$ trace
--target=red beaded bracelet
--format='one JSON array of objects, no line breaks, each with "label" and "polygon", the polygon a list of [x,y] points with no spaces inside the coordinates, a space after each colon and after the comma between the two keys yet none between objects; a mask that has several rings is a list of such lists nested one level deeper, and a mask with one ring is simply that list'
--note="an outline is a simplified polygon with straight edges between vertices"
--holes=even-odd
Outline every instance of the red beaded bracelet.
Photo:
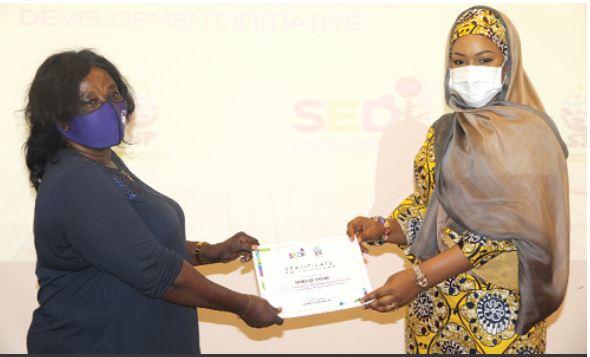
[{"label": "red beaded bracelet", "polygon": [[389,237],[391,233],[391,231],[390,222],[386,219],[381,216],[375,216],[371,218],[383,225],[385,229],[384,233],[381,238],[377,241],[371,242],[367,242],[368,244],[373,245],[381,245],[385,244]]}]

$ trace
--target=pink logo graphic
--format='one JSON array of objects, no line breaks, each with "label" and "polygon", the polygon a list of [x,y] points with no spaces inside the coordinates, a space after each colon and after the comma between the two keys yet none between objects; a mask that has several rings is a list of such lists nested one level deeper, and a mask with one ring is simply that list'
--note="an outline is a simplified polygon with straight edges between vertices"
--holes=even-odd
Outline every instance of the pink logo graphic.
[{"label": "pink logo graphic", "polygon": [[138,93],[134,93],[135,107],[135,111],[132,115],[132,119],[129,125],[127,141],[133,144],[145,145],[149,145],[156,136],[156,132],[152,127],[158,116],[158,107],[156,101],[150,97],[140,92]]},{"label": "pink logo graphic", "polygon": [[296,102],[292,107],[297,119],[292,128],[304,133],[315,133],[324,131],[331,132],[383,132],[393,121],[403,119],[424,120],[429,113],[417,111],[419,95],[422,91],[422,85],[418,79],[411,77],[403,77],[396,81],[394,87],[398,97],[391,95],[384,95],[376,99],[360,100],[329,100],[303,99]]}]

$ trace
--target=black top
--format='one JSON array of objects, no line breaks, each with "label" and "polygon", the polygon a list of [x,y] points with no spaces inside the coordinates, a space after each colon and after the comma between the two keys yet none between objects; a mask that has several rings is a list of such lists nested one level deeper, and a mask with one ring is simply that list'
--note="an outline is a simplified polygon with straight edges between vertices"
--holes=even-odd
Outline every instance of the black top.
[{"label": "black top", "polygon": [[40,287],[38,294],[39,308],[35,310],[27,338],[28,353],[200,353],[196,310],[168,302],[160,298],[177,277],[186,258],[184,216],[181,208],[176,202],[152,189],[130,172],[118,156],[113,152],[113,161],[132,177],[133,181],[119,171],[94,162],[70,149],[60,150],[55,164],[48,164],[36,197],[34,224],[35,243],[37,255],[36,273]]}]

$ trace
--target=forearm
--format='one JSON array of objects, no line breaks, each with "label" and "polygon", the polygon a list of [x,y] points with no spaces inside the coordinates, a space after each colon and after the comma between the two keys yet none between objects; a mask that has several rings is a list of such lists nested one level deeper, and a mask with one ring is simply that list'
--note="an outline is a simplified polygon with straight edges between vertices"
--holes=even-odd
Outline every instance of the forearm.
[{"label": "forearm", "polygon": [[[188,260],[189,264],[194,266],[210,264],[219,262],[218,255],[219,255],[218,248],[218,244],[199,245],[200,242],[186,241],[185,245],[188,257],[187,262]],[[200,249],[199,259],[196,258],[195,250]]]},{"label": "forearm", "polygon": [[428,287],[434,286],[449,278],[457,275],[472,269],[472,264],[465,256],[459,246],[453,246],[453,247],[423,262],[420,266],[429,283]]},{"label": "forearm", "polygon": [[247,307],[248,301],[248,296],[226,288],[209,280],[191,266],[188,262],[184,262],[180,273],[175,280],[173,284],[162,296],[163,299],[170,302],[195,308],[198,307],[231,312],[238,314],[242,313]]}]

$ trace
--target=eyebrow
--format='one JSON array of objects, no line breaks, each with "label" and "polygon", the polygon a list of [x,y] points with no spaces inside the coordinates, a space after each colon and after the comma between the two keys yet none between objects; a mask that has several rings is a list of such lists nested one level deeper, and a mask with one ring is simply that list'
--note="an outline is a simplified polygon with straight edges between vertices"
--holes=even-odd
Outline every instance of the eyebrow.
[{"label": "eyebrow", "polygon": [[[86,92],[81,91],[80,93],[80,97],[93,94],[96,95],[96,91],[91,89],[92,90],[90,90]],[[111,83],[107,88],[107,91],[117,90],[118,92],[118,88],[116,84],[115,83]]]},{"label": "eyebrow", "polygon": [[96,92],[93,90],[91,90],[86,92],[80,91],[79,96],[81,98],[82,98],[93,95],[96,96]]},{"label": "eyebrow", "polygon": [[[492,54],[496,53],[490,50],[485,50],[476,54],[475,56],[479,56],[488,53],[492,53]],[[465,57],[465,54],[458,52],[453,52],[454,55],[461,56]]]},{"label": "eyebrow", "polygon": [[495,52],[490,50],[486,50],[482,51],[476,54],[476,56],[479,56],[486,53],[490,53],[495,54]]}]

